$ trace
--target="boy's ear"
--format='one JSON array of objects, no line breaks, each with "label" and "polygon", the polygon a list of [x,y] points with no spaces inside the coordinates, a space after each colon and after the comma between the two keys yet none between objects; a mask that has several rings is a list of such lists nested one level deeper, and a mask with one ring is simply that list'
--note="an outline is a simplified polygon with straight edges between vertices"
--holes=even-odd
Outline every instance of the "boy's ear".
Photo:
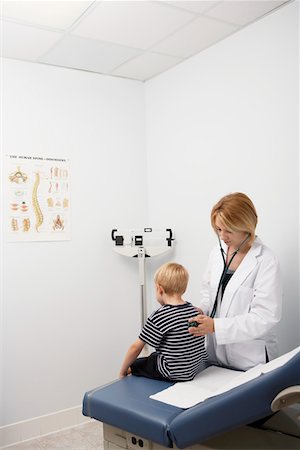
[{"label": "boy's ear", "polygon": [[159,294],[162,295],[164,294],[164,289],[161,285],[157,284],[156,283],[156,287],[157,289]]}]

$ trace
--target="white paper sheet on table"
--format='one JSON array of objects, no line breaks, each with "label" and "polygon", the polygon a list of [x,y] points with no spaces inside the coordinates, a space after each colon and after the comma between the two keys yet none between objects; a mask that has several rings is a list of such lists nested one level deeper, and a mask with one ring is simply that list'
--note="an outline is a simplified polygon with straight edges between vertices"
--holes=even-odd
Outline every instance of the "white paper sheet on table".
[{"label": "white paper sheet on table", "polygon": [[237,371],[214,366],[209,367],[197,375],[194,380],[187,382],[179,382],[164,390],[150,396],[150,398],[181,408],[189,408],[209,398],[223,393],[254,379],[263,374],[280,367],[287,362],[300,351],[300,346],[293,350],[265,364],[261,364],[245,372]]}]

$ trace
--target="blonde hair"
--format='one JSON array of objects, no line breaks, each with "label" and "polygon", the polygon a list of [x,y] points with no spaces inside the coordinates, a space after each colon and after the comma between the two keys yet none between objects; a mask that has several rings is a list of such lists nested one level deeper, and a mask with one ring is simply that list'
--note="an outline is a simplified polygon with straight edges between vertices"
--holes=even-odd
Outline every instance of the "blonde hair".
[{"label": "blonde hair", "polygon": [[250,237],[249,241],[253,242],[255,238],[255,230],[257,223],[257,214],[254,205],[248,196],[242,193],[237,192],[225,196],[220,199],[212,209],[211,214],[211,222],[213,229],[217,232],[216,221],[217,217],[228,230],[249,233]]},{"label": "blonde hair", "polygon": [[189,275],[186,269],[181,265],[173,262],[169,262],[161,266],[156,272],[154,278],[155,283],[161,286],[164,290],[166,294],[171,295],[177,294],[182,295],[186,290],[189,278]]}]

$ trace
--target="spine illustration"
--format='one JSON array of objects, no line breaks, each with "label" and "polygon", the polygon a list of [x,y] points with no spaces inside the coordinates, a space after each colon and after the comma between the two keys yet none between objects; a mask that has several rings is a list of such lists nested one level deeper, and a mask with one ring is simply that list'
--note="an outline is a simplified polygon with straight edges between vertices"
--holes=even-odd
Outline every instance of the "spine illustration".
[{"label": "spine illustration", "polygon": [[38,233],[38,228],[42,225],[44,218],[43,220],[43,215],[38,201],[38,197],[37,195],[38,189],[40,182],[40,176],[38,172],[36,174],[36,178],[33,189],[32,196],[32,200],[34,212],[35,212],[36,220],[35,228]]}]

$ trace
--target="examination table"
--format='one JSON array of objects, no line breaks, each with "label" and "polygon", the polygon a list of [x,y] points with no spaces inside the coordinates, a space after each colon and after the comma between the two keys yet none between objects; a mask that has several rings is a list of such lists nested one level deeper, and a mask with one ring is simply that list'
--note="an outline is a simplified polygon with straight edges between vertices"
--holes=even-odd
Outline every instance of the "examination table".
[{"label": "examination table", "polygon": [[158,450],[166,447],[184,449],[300,449],[300,410],[296,404],[300,402],[300,351],[282,366],[219,395],[213,396],[189,409],[183,409],[148,397],[173,385],[173,383],[132,376],[126,377],[86,393],[83,400],[83,414],[104,423],[104,450],[135,449],[141,448]]}]

